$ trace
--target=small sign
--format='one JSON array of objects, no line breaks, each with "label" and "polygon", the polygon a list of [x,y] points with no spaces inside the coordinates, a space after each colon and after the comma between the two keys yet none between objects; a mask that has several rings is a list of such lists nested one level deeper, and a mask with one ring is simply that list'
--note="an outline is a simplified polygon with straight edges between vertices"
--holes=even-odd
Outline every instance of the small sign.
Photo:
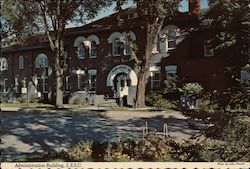
[{"label": "small sign", "polygon": [[26,87],[22,87],[21,90],[22,95],[23,94],[27,93],[27,88]]},{"label": "small sign", "polygon": [[37,95],[38,98],[42,97],[41,96],[41,92],[38,92]]}]

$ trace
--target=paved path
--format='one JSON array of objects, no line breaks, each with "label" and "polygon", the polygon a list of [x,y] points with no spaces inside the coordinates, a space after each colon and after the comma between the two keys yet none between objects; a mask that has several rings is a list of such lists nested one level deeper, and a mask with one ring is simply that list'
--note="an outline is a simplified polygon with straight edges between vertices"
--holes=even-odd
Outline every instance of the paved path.
[{"label": "paved path", "polygon": [[163,123],[167,122],[170,136],[177,140],[187,139],[198,132],[189,128],[188,127],[185,118],[178,112],[137,112],[139,111],[131,112],[120,111],[112,112],[99,112],[87,110],[64,110],[56,111],[40,109],[24,109],[16,110],[6,109],[1,112],[2,141],[1,148],[3,149],[2,154],[3,161],[20,159],[24,159],[27,157],[38,155],[45,150],[54,151],[58,151],[63,149],[67,149],[79,141],[88,138],[99,140],[106,140],[115,141],[121,139],[141,139],[142,135],[142,126],[148,121],[149,126],[157,128],[160,131],[162,131]]}]

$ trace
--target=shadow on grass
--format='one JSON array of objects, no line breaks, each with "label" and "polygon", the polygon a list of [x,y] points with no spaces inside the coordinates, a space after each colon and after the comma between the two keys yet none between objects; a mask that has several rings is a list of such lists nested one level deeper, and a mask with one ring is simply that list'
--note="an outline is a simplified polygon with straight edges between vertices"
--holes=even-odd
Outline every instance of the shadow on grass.
[{"label": "shadow on grass", "polygon": [[2,161],[20,161],[20,159],[28,159],[29,157],[33,157],[40,154],[45,151],[57,151],[65,150],[71,147],[75,144],[86,139],[89,139],[99,141],[117,141],[121,139],[129,139],[138,140],[142,138],[142,128],[147,120],[150,127],[155,127],[158,131],[162,131],[163,124],[167,123],[170,132],[177,132],[182,134],[191,135],[198,132],[187,128],[186,119],[179,119],[173,116],[166,117],[162,115],[154,115],[150,117],[137,116],[126,119],[114,119],[104,114],[107,112],[104,110],[97,110],[93,111],[85,110],[64,109],[60,110],[55,110],[51,112],[46,112],[49,110],[38,110],[32,111],[32,109],[21,109],[20,111],[14,112],[6,112],[8,111],[1,112],[2,126]]}]

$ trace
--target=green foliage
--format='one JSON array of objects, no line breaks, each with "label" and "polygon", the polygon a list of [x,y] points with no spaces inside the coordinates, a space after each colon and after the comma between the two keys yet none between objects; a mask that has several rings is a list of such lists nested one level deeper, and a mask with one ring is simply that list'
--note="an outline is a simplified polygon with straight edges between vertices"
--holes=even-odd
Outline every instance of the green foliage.
[{"label": "green foliage", "polygon": [[31,97],[33,98],[29,98],[29,102],[32,103],[39,103],[40,98]]},{"label": "green foliage", "polygon": [[174,75],[167,75],[166,79],[164,81],[164,93],[175,91],[179,90],[178,89],[178,84],[177,86],[178,81],[178,77]]},{"label": "green foliage", "polygon": [[229,120],[229,121],[222,134],[222,138],[226,143],[222,157],[227,161],[245,161],[249,160],[250,152],[249,153],[250,147],[250,125],[249,127],[250,120],[250,116],[248,111],[248,115],[244,115],[240,114],[233,118]]},{"label": "green foliage", "polygon": [[75,161],[90,161],[92,156],[93,150],[92,151],[92,146],[93,142],[88,140],[87,141],[83,143],[79,143],[72,148],[68,150],[68,155],[69,159],[71,159]]},{"label": "green foliage", "polygon": [[27,98],[21,97],[19,97],[15,100],[19,103],[26,103],[27,102]]},{"label": "green foliage", "polygon": [[73,100],[73,104],[81,104],[81,102],[80,98],[76,98]]},{"label": "green foliage", "polygon": [[181,90],[183,92],[188,95],[189,94],[201,94],[202,90],[203,92],[203,88],[200,84],[194,83],[189,83],[185,84]]},{"label": "green foliage", "polygon": [[249,21],[250,15],[249,0],[210,0],[209,5],[210,7],[206,14],[205,19],[211,20],[211,26],[214,31],[213,35],[210,39],[212,40],[211,44],[219,51],[234,57],[244,56],[248,57],[248,38],[250,22]]},{"label": "green foliage", "polygon": [[157,93],[153,92],[152,92],[148,94],[147,93],[145,101],[147,106],[151,106],[156,108],[157,110],[161,110],[172,109],[176,108],[176,102],[172,101],[169,101],[164,98],[163,98],[162,94]]}]

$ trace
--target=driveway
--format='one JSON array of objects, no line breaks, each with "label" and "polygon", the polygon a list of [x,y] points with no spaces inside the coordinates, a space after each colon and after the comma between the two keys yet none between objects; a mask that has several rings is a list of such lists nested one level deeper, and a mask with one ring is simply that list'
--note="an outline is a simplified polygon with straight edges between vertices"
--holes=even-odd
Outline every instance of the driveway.
[{"label": "driveway", "polygon": [[198,130],[193,130],[188,127],[186,122],[186,118],[176,111],[164,112],[143,112],[133,111],[127,112],[123,111],[107,112],[100,112],[88,110],[62,110],[58,111],[38,109],[22,109],[18,110],[3,110],[1,113],[1,117],[2,137],[1,135],[2,160],[5,161],[21,160],[27,158],[36,156],[45,151],[57,151],[68,148],[80,141],[87,139],[91,139],[103,141],[116,141],[120,139],[142,139],[142,128],[147,120],[149,127],[155,127],[158,131],[162,131],[163,124],[167,122],[168,126],[169,135],[173,138],[178,141],[189,138],[193,135],[197,134]]}]

